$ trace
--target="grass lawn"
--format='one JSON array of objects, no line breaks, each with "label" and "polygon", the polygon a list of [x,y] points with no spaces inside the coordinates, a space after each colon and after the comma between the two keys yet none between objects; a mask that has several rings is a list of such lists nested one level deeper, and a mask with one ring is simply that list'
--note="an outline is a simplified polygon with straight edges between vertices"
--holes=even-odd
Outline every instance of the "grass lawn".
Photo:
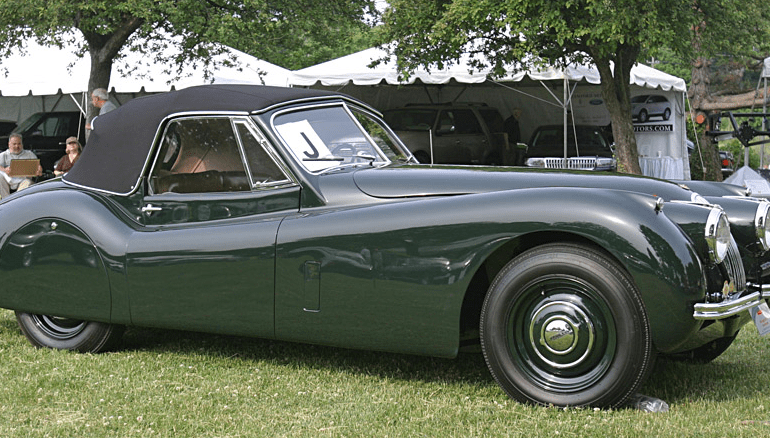
[{"label": "grass lawn", "polygon": [[130,328],[116,352],[92,355],[33,348],[19,332],[12,312],[0,309],[0,437],[325,437],[401,437],[424,436],[449,437],[615,437],[685,436],[689,437],[770,436],[770,338],[760,338],[753,326],[746,326],[732,347],[712,364],[694,365],[659,360],[642,393],[665,399],[671,407],[669,413],[653,414],[632,410],[562,409],[521,405],[507,398],[490,377],[481,354],[466,353],[454,360],[330,348],[256,339]]}]

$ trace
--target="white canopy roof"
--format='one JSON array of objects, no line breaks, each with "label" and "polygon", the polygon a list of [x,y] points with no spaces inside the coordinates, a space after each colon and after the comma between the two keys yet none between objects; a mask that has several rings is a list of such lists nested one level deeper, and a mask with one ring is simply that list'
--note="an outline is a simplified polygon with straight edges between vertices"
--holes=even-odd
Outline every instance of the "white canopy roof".
[{"label": "white canopy roof", "polygon": [[[374,47],[323,63],[293,72],[288,84],[295,86],[312,86],[317,84],[325,86],[342,86],[351,83],[358,85],[375,85],[383,82],[392,85],[414,84],[418,79],[424,84],[445,84],[452,80],[462,83],[484,83],[487,79],[488,71],[469,72],[468,57],[462,57],[461,62],[445,69],[428,71],[422,67],[416,70],[406,82],[399,81],[397,68],[393,60],[381,64],[374,68],[368,68],[372,61],[385,57],[387,53],[378,47]],[[599,71],[594,66],[577,65],[565,69],[547,68],[511,74],[503,78],[496,79],[497,82],[520,81],[526,77],[536,81],[559,80],[566,78],[572,81],[584,80],[592,84],[600,84]],[[631,83],[648,88],[658,88],[664,90],[686,91],[686,85],[684,80],[638,63],[631,71]]]},{"label": "white canopy roof", "polygon": [[[114,63],[109,88],[119,93],[156,92],[169,91],[173,87],[177,89],[208,83],[243,83],[286,86],[290,71],[228,47],[228,54],[236,59],[235,66],[219,66],[213,69],[209,78],[205,80],[202,66],[185,65],[179,79],[174,79],[177,66],[155,64],[138,53],[132,52],[126,53],[126,59]],[[90,58],[86,56],[82,58],[76,57],[74,46],[67,46],[62,49],[41,45],[29,40],[23,53],[15,53],[10,58],[0,59],[0,92],[1,96],[52,95],[61,92],[65,94],[87,92],[90,66]],[[123,75],[119,69],[123,64],[137,68],[137,74]],[[227,59],[225,54],[214,59]],[[3,77],[7,70],[7,77]]]}]

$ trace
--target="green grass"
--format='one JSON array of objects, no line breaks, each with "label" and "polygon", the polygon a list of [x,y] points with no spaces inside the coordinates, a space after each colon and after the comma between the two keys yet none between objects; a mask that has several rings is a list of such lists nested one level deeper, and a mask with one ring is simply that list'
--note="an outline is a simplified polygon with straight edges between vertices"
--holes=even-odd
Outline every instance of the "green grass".
[{"label": "green grass", "polygon": [[0,315],[0,437],[250,437],[254,436],[323,437],[409,437],[414,436],[463,437],[512,436],[533,437],[770,436],[769,338],[760,338],[752,326],[747,326],[730,349],[713,363],[701,366],[659,360],[642,393],[666,399],[671,408],[667,414],[652,414],[629,409],[611,410],[547,408],[522,405],[507,398],[491,378],[480,354],[463,354],[455,360],[349,350],[254,339],[130,328],[116,352],[92,355],[32,348],[19,331],[12,312],[1,310]]}]

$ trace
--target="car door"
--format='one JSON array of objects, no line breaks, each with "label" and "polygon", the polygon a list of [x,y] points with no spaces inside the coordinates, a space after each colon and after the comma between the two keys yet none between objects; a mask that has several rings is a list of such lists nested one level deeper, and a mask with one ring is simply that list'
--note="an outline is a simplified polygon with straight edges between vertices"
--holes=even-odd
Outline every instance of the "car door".
[{"label": "car door", "polygon": [[173,120],[166,125],[157,157],[149,177],[143,203],[143,228],[131,238],[127,252],[127,271],[132,322],[140,325],[273,337],[274,269],[276,232],[281,221],[286,214],[296,214],[299,207],[299,188],[251,120],[244,117],[193,116]]},{"label": "car door", "polygon": [[488,147],[486,137],[476,116],[471,109],[447,109],[440,112],[434,145],[435,162],[451,164],[480,164]]}]

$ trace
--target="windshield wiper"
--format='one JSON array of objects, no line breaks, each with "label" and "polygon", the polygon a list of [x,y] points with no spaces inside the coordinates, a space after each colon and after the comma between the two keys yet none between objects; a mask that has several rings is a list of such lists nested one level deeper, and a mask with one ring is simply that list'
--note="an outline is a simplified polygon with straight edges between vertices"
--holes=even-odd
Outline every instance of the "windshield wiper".
[{"label": "windshield wiper", "polygon": [[337,161],[341,162],[345,160],[345,158],[343,157],[331,156],[323,156],[325,157],[309,158],[304,158],[301,160],[307,162],[330,161]]}]

